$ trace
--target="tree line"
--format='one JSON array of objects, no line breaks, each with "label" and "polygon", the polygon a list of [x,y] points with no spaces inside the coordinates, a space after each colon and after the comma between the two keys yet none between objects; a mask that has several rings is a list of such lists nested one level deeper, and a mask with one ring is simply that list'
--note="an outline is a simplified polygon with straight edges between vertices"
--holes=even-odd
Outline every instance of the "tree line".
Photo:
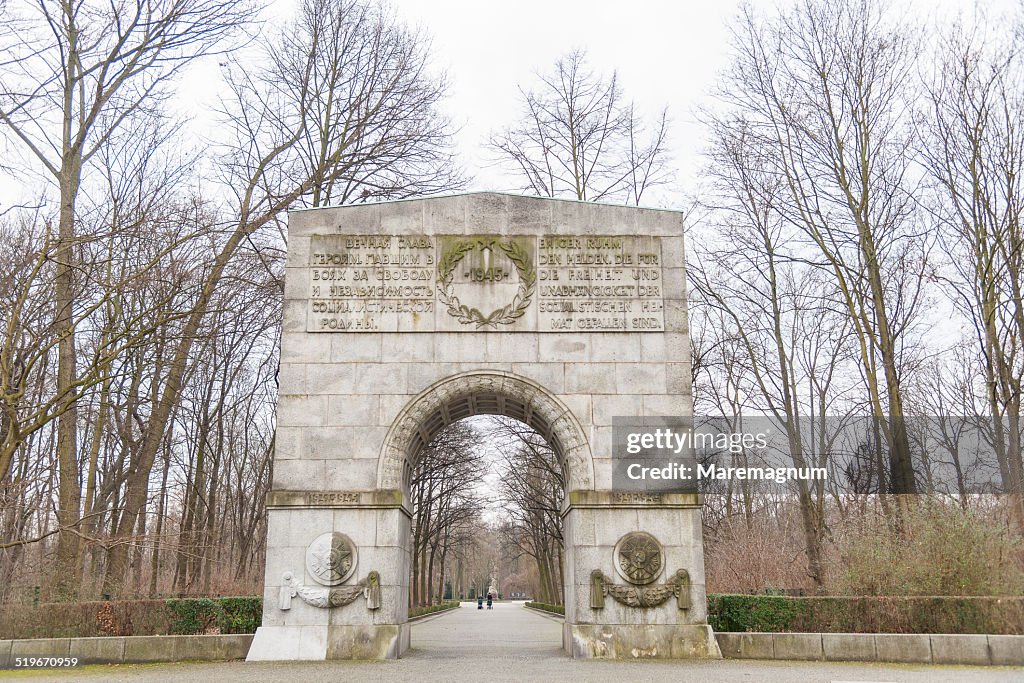
[{"label": "tree line", "polygon": [[[704,189],[691,237],[690,279],[694,301],[693,369],[699,409],[737,426],[750,414],[769,414],[784,434],[793,464],[832,467],[831,482],[795,482],[808,576],[818,590],[825,588],[824,546],[849,494],[876,494],[896,538],[919,493],[953,495],[960,506],[991,504],[974,494],[1001,493],[1002,520],[1019,535],[1024,528],[1024,488],[1020,456],[1021,302],[1020,296],[1022,120],[1019,24],[960,23],[933,33],[895,14],[883,1],[804,0],[767,17],[746,6],[733,26],[733,59],[705,116],[709,137]],[[836,438],[848,418],[871,417],[860,457],[839,462]],[[750,488],[737,492],[742,504],[750,506]],[[971,444],[983,453],[972,461],[967,450]],[[940,482],[937,469],[956,473]]]},{"label": "tree line", "polygon": [[[286,211],[296,207],[399,198],[462,186],[450,151],[450,124],[437,107],[445,91],[443,79],[428,70],[426,41],[374,2],[307,0],[285,26],[256,33],[253,5],[193,0],[60,1],[6,3],[0,35],[0,127],[17,164],[3,171],[38,178],[39,196],[23,196],[3,214],[3,337],[0,349],[0,493],[3,535],[0,570],[7,592],[19,570],[46,584],[48,597],[143,592],[205,593],[241,577],[250,585],[261,572],[265,493],[271,477]],[[218,106],[216,131],[201,146],[189,143],[169,107],[176,79],[192,61],[216,56],[226,85]],[[54,538],[56,548],[44,564],[38,542]]]}]

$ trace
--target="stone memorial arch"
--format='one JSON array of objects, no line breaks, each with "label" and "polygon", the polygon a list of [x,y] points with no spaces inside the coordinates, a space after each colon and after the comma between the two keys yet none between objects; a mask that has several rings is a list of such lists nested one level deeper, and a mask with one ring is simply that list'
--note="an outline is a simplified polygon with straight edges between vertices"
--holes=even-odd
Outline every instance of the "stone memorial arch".
[{"label": "stone memorial arch", "polygon": [[263,623],[253,641],[248,660],[394,658],[410,647],[408,604],[411,554],[408,483],[423,447],[446,425],[476,414],[514,417],[543,434],[560,458],[566,476],[563,647],[574,657],[718,657],[719,651],[707,622],[699,499],[694,494],[625,492],[612,489],[612,419],[621,416],[689,416],[692,411],[681,213],[491,193],[472,194],[300,211],[290,213],[274,476],[268,500],[268,531]]}]

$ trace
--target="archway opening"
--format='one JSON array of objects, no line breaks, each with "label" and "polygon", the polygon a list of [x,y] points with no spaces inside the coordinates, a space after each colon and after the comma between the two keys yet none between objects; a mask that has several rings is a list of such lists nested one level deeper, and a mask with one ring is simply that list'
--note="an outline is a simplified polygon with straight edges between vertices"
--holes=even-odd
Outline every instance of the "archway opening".
[{"label": "archway opening", "polygon": [[[385,442],[379,472],[380,488],[400,489],[409,511],[409,612],[413,622],[411,637],[413,651],[443,655],[474,648],[498,649],[517,655],[542,652],[547,657],[562,650],[562,608],[567,590],[563,525],[567,491],[591,487],[593,468],[588,442],[574,414],[535,382],[506,373],[466,373],[437,383],[412,400],[397,418]],[[549,611],[537,612],[529,603],[544,605]],[[434,612],[457,603],[458,608]]]},{"label": "archway opening", "polygon": [[412,650],[445,657],[478,650],[527,656],[532,653],[550,656],[561,649],[561,623],[556,611],[564,605],[564,541],[562,512],[565,493],[565,468],[556,447],[536,428],[519,419],[491,412],[494,402],[463,402],[461,410],[491,406],[491,410],[459,418],[436,429],[428,441],[419,444],[413,460],[409,485],[411,558],[409,577],[409,610],[413,621]]},{"label": "archway opening", "polygon": [[[477,517],[478,527],[460,553],[478,559],[486,554],[477,542],[510,560],[517,554],[511,547],[518,531],[507,524],[513,509],[521,510],[500,480],[509,473],[509,424],[548,456],[545,468],[559,484],[546,513],[571,527],[572,511],[565,503],[569,492],[593,489],[594,466],[589,444],[579,420],[561,401],[535,381],[504,371],[472,371],[438,381],[409,402],[396,417],[382,446],[378,469],[378,488],[398,492],[411,516],[408,522],[409,604],[414,623],[411,631],[412,649],[445,654],[461,648],[486,647],[520,655],[530,651],[553,655],[562,648],[562,619],[557,609],[567,593],[565,557],[572,557],[573,548],[563,548],[561,538],[542,578],[538,568],[527,588],[504,582],[518,565],[507,563],[495,573],[494,594],[500,597],[491,610],[477,609],[476,597],[486,597],[491,581],[460,576],[455,562],[459,552],[447,555],[448,563],[439,562],[440,547],[427,549],[435,554],[432,573],[429,553],[423,570],[423,535],[416,526],[435,513],[421,514],[413,487],[424,477],[436,485],[453,480],[428,459],[436,439],[448,437],[464,423],[475,427],[468,439],[470,452],[483,460],[469,467],[471,484],[450,489],[469,499],[488,499]],[[416,621],[421,612],[438,608],[446,599],[467,601],[458,609]],[[524,606],[524,598],[540,598],[554,605],[554,612],[537,612]],[[478,494],[477,488],[488,484],[503,495]],[[487,623],[471,621],[477,615],[500,615]],[[505,425],[505,438],[495,436],[494,425]],[[531,564],[520,552],[518,568]]]}]

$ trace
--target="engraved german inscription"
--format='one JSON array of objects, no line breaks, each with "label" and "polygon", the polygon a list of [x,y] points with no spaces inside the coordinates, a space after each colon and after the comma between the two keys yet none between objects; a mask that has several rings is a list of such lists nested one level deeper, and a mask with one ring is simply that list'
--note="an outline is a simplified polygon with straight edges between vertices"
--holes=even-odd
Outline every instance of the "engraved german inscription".
[{"label": "engraved german inscription", "polygon": [[664,328],[660,238],[625,236],[549,236],[540,237],[538,252],[538,279],[540,283],[538,294],[538,331],[660,331]]}]

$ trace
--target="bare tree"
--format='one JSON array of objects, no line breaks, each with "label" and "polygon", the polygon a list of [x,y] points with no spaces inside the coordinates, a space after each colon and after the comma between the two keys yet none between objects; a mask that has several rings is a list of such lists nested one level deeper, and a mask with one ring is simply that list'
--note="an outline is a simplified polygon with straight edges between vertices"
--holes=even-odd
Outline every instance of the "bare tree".
[{"label": "bare tree", "polygon": [[[58,514],[61,526],[70,529],[81,517],[81,491],[78,481],[78,437],[76,409],[75,280],[77,267],[76,204],[88,163],[127,120],[152,111],[166,94],[165,85],[191,58],[215,50],[225,35],[244,21],[249,10],[244,3],[191,0],[126,0],[110,3],[81,0],[40,0],[26,3],[16,10],[8,5],[0,34],[0,119],[3,134],[14,143],[51,179],[59,194],[59,217],[55,240],[54,297],[58,343],[57,393],[63,405],[59,415],[57,448],[60,478]],[[71,593],[77,588],[79,544],[75,533],[61,533],[54,576]]]},{"label": "bare tree", "polygon": [[533,559],[537,567],[539,587],[537,597],[540,601],[555,604],[563,604],[563,559],[564,539],[561,513],[565,492],[564,474],[557,455],[542,436],[523,423],[510,418],[498,419],[494,436],[500,440],[504,460],[502,475],[504,509],[507,515],[499,528],[506,548],[514,550],[513,556],[526,555]]},{"label": "bare tree", "polygon": [[780,218],[799,230],[806,246],[797,255],[830,275],[829,282],[851,323],[870,405],[882,431],[889,455],[888,492],[913,494],[917,489],[904,416],[904,366],[914,347],[913,342],[932,269],[928,258],[932,240],[920,224],[908,171],[912,159],[908,109],[913,85],[914,31],[888,22],[881,0],[802,0],[775,18],[760,18],[747,6],[733,34],[737,55],[721,91],[721,98],[745,130],[745,143],[761,150],[783,192],[774,206]]},{"label": "bare tree", "polygon": [[478,445],[480,436],[470,423],[461,420],[440,431],[424,449],[410,483],[410,494],[413,511],[413,542],[410,602],[414,606],[423,606],[438,602],[443,598],[449,555],[457,545],[463,545],[474,536],[478,528],[484,502],[476,485],[484,468]]},{"label": "bare tree", "polygon": [[[244,70],[235,67],[231,75],[232,97],[223,106],[234,140],[223,156],[224,178],[236,201],[231,222],[223,231],[188,317],[169,354],[167,376],[154,405],[137,461],[127,482],[123,511],[115,532],[121,541],[131,537],[147,500],[150,474],[172,414],[182,393],[191,352],[225,272],[240,250],[263,243],[259,231],[274,227],[287,208],[312,200],[314,195],[353,198],[375,196],[406,196],[438,189],[437,178],[445,178],[450,168],[450,156],[435,154],[446,145],[445,126],[438,124],[435,93],[425,100],[422,95],[437,83],[425,80],[424,49],[377,53],[381,35],[374,31],[358,33],[363,42],[356,41],[363,59],[349,61],[329,55],[353,49],[338,32],[321,32],[320,16],[340,14],[340,28],[364,16],[360,13],[350,14],[347,9],[357,5],[344,0],[312,0],[301,8],[298,21],[262,43],[259,63]],[[114,541],[107,567],[104,592],[119,593],[126,574],[128,555],[126,543]],[[332,81],[334,88],[324,88],[324,65],[338,70]],[[328,100],[337,112],[322,120]],[[408,129],[406,122],[421,122],[419,129]],[[405,157],[421,162],[403,166]],[[320,152],[309,153],[312,139]],[[434,168],[436,175],[424,172],[425,166]],[[406,33],[406,46],[415,39]]]},{"label": "bare tree", "polygon": [[566,196],[589,201],[619,201],[629,204],[639,204],[646,191],[672,181],[666,144],[668,124],[667,110],[662,110],[652,126],[648,126],[637,112],[634,103],[625,101],[617,73],[605,76],[590,70],[584,51],[576,50],[559,59],[550,73],[538,75],[539,84],[535,89],[521,90],[523,111],[520,121],[490,137],[489,145],[523,182],[525,190],[547,197]]},{"label": "bare tree", "polygon": [[[786,433],[789,456],[797,468],[825,465],[813,460],[814,444],[807,442],[809,396],[802,390],[805,380],[797,355],[803,343],[816,338],[819,342],[810,362],[830,367],[812,367],[807,380],[820,383],[823,404],[833,397],[829,385],[849,335],[841,317],[838,326],[827,325],[837,317],[820,295],[824,277],[788,254],[793,231],[779,216],[778,197],[785,192],[785,185],[775,176],[757,146],[747,144],[743,121],[719,120],[711,125],[715,137],[711,146],[709,172],[714,182],[713,200],[721,202],[711,217],[715,231],[696,241],[696,256],[689,267],[690,281],[700,303],[718,314],[719,333],[733,338],[720,343],[719,349],[737,349],[739,362],[723,364],[726,374],[715,379],[737,390],[726,395],[727,418],[738,431],[742,417],[739,394],[745,394],[751,408],[768,412]],[[801,479],[795,482],[803,526],[810,577],[819,591],[824,587],[822,544],[824,530],[822,486]],[[742,483],[749,521],[750,507],[746,481]]]},{"label": "bare tree", "polygon": [[430,72],[428,37],[404,27],[378,3],[367,0],[303,0],[295,20],[265,44],[260,69],[235,61],[229,73],[234,99],[224,106],[236,138],[228,157],[232,188],[246,188],[252,178],[259,178],[262,191],[275,195],[297,190],[297,201],[310,206],[407,197],[460,188],[465,182],[453,161],[450,121],[438,111],[447,88],[444,78]]},{"label": "bare tree", "polygon": [[921,155],[935,185],[937,199],[934,214],[940,222],[950,277],[947,284],[951,299],[972,323],[975,346],[983,368],[986,406],[994,421],[994,445],[1004,489],[1015,496],[1018,528],[1024,529],[1024,468],[1021,451],[1021,408],[1024,355],[1024,231],[1021,224],[1024,213],[1024,100],[1021,93],[1024,85],[1019,34],[1001,36],[957,26],[944,37],[938,69],[929,88],[928,109],[921,117]]}]

